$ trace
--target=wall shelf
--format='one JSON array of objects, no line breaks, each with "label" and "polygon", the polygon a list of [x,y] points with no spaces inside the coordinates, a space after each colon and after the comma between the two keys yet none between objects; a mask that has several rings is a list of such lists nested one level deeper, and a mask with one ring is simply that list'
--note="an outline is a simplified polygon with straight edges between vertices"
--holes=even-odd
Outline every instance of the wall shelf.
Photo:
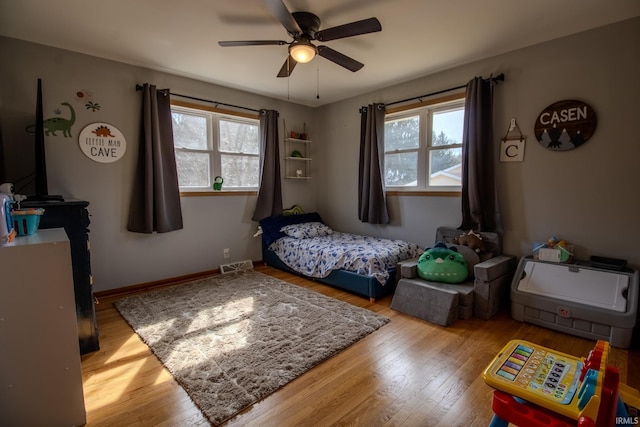
[{"label": "wall shelf", "polygon": [[313,178],[306,176],[296,177],[298,176],[296,176],[285,176],[285,179],[300,180],[309,180]]},{"label": "wall shelf", "polygon": [[311,161],[310,152],[311,141],[293,138],[287,138],[284,140],[285,152],[286,154],[284,158],[285,162],[285,179],[291,179],[306,180],[311,179],[310,172]]}]

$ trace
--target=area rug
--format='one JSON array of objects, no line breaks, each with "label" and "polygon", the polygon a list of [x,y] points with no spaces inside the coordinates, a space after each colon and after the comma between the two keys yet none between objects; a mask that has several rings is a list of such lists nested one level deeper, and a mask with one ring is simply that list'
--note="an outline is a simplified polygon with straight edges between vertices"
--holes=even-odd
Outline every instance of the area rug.
[{"label": "area rug", "polygon": [[254,403],[267,396],[310,369],[384,325],[389,319],[372,312],[254,271],[220,275],[125,298],[115,303],[116,308],[180,384],[213,425],[218,425]]}]

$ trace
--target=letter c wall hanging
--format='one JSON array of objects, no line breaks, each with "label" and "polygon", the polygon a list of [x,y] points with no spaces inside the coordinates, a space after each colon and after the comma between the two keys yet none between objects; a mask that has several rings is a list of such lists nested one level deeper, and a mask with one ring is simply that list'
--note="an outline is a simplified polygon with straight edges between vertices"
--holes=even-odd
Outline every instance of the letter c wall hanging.
[{"label": "letter c wall hanging", "polygon": [[582,101],[572,100],[562,100],[554,103],[545,108],[539,115],[535,123],[534,129],[535,137],[542,146],[553,151],[567,151],[578,147],[584,143],[592,136],[595,131],[597,123],[596,114],[592,107]]}]

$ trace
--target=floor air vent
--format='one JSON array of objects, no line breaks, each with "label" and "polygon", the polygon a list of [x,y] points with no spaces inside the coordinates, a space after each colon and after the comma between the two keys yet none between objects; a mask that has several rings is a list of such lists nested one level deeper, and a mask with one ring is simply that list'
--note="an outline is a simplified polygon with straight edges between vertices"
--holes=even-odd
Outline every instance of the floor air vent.
[{"label": "floor air vent", "polygon": [[237,262],[220,265],[220,272],[223,274],[238,272],[242,271],[251,270],[253,269],[253,264],[251,260],[245,260]]}]

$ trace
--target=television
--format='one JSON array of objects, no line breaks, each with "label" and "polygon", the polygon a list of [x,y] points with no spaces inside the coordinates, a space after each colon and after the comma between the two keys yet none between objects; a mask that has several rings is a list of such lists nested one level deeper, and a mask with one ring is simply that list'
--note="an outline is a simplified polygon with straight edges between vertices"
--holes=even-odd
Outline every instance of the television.
[{"label": "television", "polygon": [[42,81],[38,77],[37,86],[37,93],[35,119],[35,132],[34,145],[35,167],[35,194],[26,196],[28,201],[63,200],[62,196],[58,195],[50,195],[48,190],[45,149],[44,130],[44,121],[42,95]]}]

